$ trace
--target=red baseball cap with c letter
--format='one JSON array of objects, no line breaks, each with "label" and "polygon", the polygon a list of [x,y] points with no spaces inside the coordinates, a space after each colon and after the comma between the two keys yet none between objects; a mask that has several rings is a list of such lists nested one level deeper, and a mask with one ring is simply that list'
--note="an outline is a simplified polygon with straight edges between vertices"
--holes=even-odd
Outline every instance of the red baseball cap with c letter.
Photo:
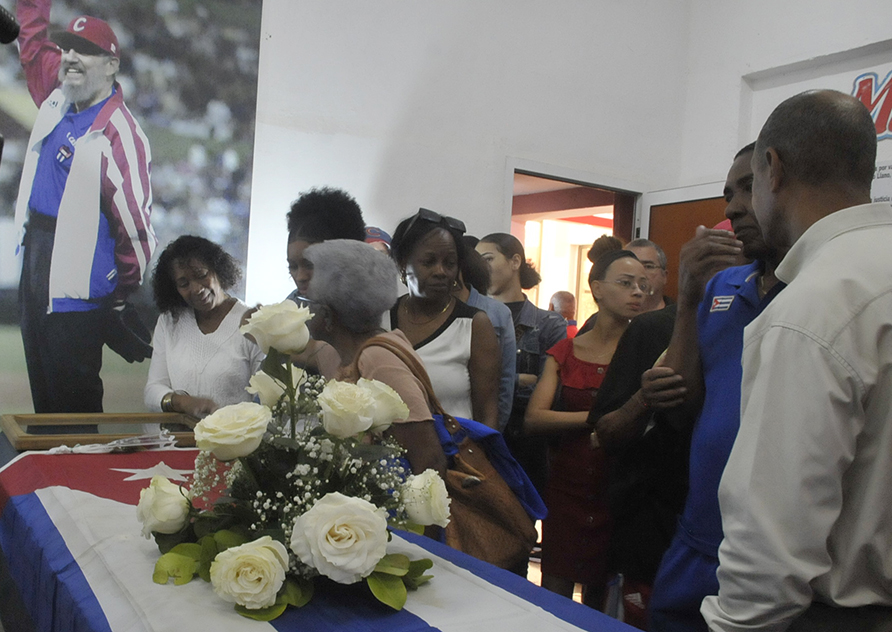
[{"label": "red baseball cap with c letter", "polygon": [[87,16],[79,16],[72,20],[65,31],[59,31],[52,34],[51,40],[64,50],[72,49],[80,53],[92,55],[109,55],[120,58],[120,49],[117,38],[108,23],[98,18]]}]

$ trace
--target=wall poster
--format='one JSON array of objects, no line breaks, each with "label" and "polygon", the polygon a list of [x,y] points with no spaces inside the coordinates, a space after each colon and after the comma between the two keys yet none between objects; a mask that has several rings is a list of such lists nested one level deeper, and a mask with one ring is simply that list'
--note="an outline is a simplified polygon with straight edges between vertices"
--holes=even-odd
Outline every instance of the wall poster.
[{"label": "wall poster", "polygon": [[[52,177],[35,156],[33,138],[44,138],[39,154],[52,144],[56,161],[69,163],[68,181],[39,189],[58,193],[28,198],[25,209],[29,218],[33,205],[59,209],[50,226],[49,250],[54,262],[83,248],[78,230],[91,233],[67,215],[66,191],[74,185],[80,196],[96,196],[102,209],[85,222],[99,221],[99,242],[110,235],[115,248],[94,247],[87,275],[90,296],[94,296],[101,259],[115,259],[107,280],[123,273],[120,232],[133,228],[129,237],[136,245],[150,229],[159,240],[148,263],[144,251],[130,254],[145,271],[142,287],[126,297],[151,332],[157,317],[151,290],[151,275],[155,260],[169,242],[183,234],[199,235],[219,244],[244,267],[246,263],[262,0],[30,0],[19,0],[9,10],[17,12],[22,31],[18,43],[0,48],[0,69],[4,87],[0,94],[0,132],[6,140],[0,167],[0,413],[27,413],[33,411],[20,326],[20,276],[23,256],[16,254],[20,231],[14,216],[23,172],[29,183]],[[90,56],[105,64],[108,51],[120,61],[116,77],[126,109],[101,110],[87,126],[110,125],[122,133],[104,131],[106,154],[85,142],[94,127],[84,129],[76,111],[60,112],[57,123],[46,113],[60,93],[77,103],[77,89],[69,86],[70,92],[40,92],[33,72],[26,73],[22,66],[40,41],[62,60],[55,80],[85,84],[95,78],[89,62],[68,59],[51,40],[63,44],[85,40],[97,50]],[[129,364],[106,346],[102,353],[105,412],[137,412],[145,410],[142,395],[150,360]],[[65,300],[73,294],[58,288],[56,271],[49,272],[50,295]],[[150,177],[141,162],[146,143],[151,153]],[[244,299],[243,280],[230,293]],[[143,213],[114,211],[140,205]],[[64,262],[73,276],[80,264]],[[40,25],[49,12],[49,27],[41,30]],[[62,40],[58,32],[81,38]],[[30,36],[32,47],[26,50],[24,36]],[[79,301],[87,290],[76,290]],[[89,18],[99,18],[106,27]]]}]

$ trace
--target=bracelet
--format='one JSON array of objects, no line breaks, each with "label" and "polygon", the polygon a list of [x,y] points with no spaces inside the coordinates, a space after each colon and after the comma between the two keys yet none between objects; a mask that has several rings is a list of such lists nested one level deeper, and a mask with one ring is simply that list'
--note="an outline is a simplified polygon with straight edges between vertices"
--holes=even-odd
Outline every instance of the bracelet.
[{"label": "bracelet", "polygon": [[637,400],[645,409],[649,409],[651,407],[650,406],[644,398],[643,394],[642,394],[641,390],[637,390],[635,394]]},{"label": "bracelet", "polygon": [[187,391],[179,390],[171,391],[164,395],[161,401],[161,408],[162,412],[175,412],[172,407],[172,399],[174,395],[188,395]]}]

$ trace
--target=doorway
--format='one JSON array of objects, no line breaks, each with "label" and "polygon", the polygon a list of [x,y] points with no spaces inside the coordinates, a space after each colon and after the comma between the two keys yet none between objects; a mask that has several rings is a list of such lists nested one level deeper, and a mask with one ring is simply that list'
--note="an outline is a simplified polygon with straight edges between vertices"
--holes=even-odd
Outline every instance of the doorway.
[{"label": "doorway", "polygon": [[576,319],[580,323],[597,310],[587,281],[590,264],[586,255],[593,242],[601,235],[613,234],[625,242],[631,240],[635,199],[635,194],[542,175],[515,169],[511,218],[511,233],[523,243],[527,257],[533,264],[542,277],[542,281],[536,288],[526,291],[528,299],[542,309],[548,309],[550,297],[557,291],[570,291],[577,299]]}]

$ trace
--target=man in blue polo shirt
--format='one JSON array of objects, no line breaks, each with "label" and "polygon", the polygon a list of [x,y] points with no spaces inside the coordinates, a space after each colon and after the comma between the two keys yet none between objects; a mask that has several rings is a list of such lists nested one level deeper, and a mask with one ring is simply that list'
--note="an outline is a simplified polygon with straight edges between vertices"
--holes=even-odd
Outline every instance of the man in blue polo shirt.
[{"label": "man in blue polo shirt", "polygon": [[[708,629],[699,611],[704,596],[717,594],[718,547],[724,537],[718,501],[718,486],[740,424],[741,364],[744,329],[783,288],[773,273],[784,253],[767,245],[752,209],[751,198],[753,175],[750,164],[755,144],[747,145],[736,155],[725,184],[726,216],[731,222],[735,233],[699,227],[695,237],[681,251],[680,279],[677,317],[665,364],[682,376],[687,392],[684,406],[695,409],[703,404],[693,430],[690,452],[689,493],[671,545],[663,558],[655,580],[651,602],[651,631],[704,631]],[[752,264],[731,267],[741,252]]]}]

